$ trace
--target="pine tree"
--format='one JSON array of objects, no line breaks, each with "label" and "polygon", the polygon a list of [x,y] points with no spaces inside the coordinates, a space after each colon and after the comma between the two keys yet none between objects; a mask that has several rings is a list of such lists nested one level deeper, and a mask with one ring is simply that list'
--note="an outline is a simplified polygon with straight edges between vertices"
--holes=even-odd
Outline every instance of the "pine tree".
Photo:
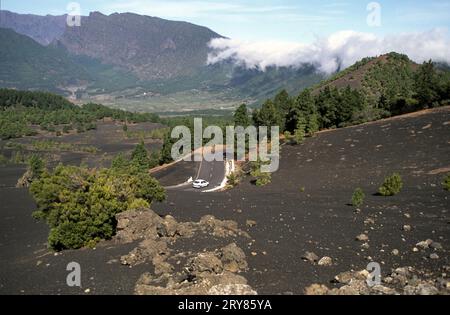
[{"label": "pine tree", "polygon": [[434,66],[431,60],[423,63],[417,71],[415,75],[414,82],[415,97],[416,97],[422,107],[431,107],[438,99],[438,89],[439,85],[438,78],[435,71]]},{"label": "pine tree", "polygon": [[301,115],[298,119],[296,128],[294,132],[294,140],[296,144],[299,144],[303,142],[305,137],[306,123],[306,119],[302,116]]},{"label": "pine tree", "polygon": [[292,105],[292,101],[287,91],[283,89],[283,90],[278,93],[275,97],[273,101],[275,106],[282,114],[286,115],[290,109]]},{"label": "pine tree", "polygon": [[236,111],[234,115],[234,120],[235,126],[240,126],[244,127],[244,128],[249,126],[251,122],[250,121],[247,108],[245,104],[242,104]]},{"label": "pine tree", "polygon": [[287,117],[293,105],[293,101],[286,90],[281,90],[275,97],[273,101],[275,107],[279,113],[280,118],[281,116],[280,125],[280,131],[282,131],[286,130],[287,121]]},{"label": "pine tree", "polygon": [[297,105],[301,113],[305,120],[305,129],[306,133],[311,134],[319,130],[318,121],[318,116],[317,111],[314,100],[311,94],[310,90],[306,89],[301,93],[297,99]]},{"label": "pine tree", "polygon": [[145,145],[143,141],[141,141],[136,147],[133,152],[131,158],[132,164],[137,167],[140,171],[144,171],[149,168],[149,162],[148,153],[145,147]]},{"label": "pine tree", "polygon": [[281,124],[282,126],[282,119],[281,115],[277,109],[276,108],[273,101],[271,100],[267,100],[263,105],[261,109],[258,111],[256,113],[257,126],[265,126],[269,127],[274,126],[279,126],[281,131],[283,130]]},{"label": "pine tree", "polygon": [[164,164],[169,163],[173,161],[172,154],[172,147],[173,143],[171,138],[169,134],[167,134],[164,139],[163,147],[162,148],[160,153],[159,164]]}]

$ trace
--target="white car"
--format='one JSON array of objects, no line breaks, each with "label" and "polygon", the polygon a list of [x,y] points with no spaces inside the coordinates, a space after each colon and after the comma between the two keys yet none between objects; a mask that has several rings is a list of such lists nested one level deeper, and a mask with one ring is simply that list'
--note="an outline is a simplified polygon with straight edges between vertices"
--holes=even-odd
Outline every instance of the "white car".
[{"label": "white car", "polygon": [[204,188],[209,186],[209,182],[208,182],[204,180],[198,179],[193,182],[193,188],[199,189]]}]

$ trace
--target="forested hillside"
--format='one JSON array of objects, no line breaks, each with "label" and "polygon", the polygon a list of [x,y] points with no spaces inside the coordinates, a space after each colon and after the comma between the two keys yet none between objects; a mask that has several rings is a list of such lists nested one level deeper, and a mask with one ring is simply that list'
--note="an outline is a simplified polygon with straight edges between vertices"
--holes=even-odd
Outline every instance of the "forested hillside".
[{"label": "forested hillside", "polygon": [[44,92],[38,92],[20,91],[5,89],[0,89],[0,138],[5,139],[16,138],[28,135],[33,135],[40,131],[54,132],[58,135],[71,132],[73,130],[80,132],[96,128],[96,121],[107,117],[124,122],[142,122],[147,121],[158,122],[159,118],[157,115],[146,113],[145,114],[129,112],[116,109],[112,109],[102,105],[92,103],[81,106],[77,106],[60,96]]},{"label": "forested hillside", "polygon": [[391,53],[377,58],[366,58],[331,78],[312,88],[305,90],[296,96],[291,96],[285,91],[280,92],[274,99],[267,100],[260,110],[253,111],[253,120],[256,125],[280,125],[282,130],[299,135],[311,134],[320,129],[334,128],[347,126],[428,108],[450,104],[450,72],[437,68],[432,61],[418,65],[409,60],[407,56],[395,53]]}]

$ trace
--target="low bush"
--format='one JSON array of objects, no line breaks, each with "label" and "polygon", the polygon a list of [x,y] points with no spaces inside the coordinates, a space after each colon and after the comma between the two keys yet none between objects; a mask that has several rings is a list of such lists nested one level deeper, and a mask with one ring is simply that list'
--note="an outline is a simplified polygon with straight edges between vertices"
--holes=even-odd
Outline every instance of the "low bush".
[{"label": "low bush", "polygon": [[448,191],[450,191],[450,173],[448,173],[444,179],[443,184],[444,189]]},{"label": "low bush", "polygon": [[251,163],[251,170],[250,174],[254,179],[254,183],[258,186],[264,186],[270,183],[271,181],[271,173],[267,172],[262,172],[261,170],[261,166],[265,164],[267,164],[267,162],[262,162],[262,161],[258,159],[258,161],[254,162]]},{"label": "low bush", "polygon": [[2,154],[0,154],[0,165],[4,165],[8,164],[9,161],[7,157],[6,157]]},{"label": "low bush", "polygon": [[242,173],[240,171],[236,171],[227,176],[227,184],[232,187],[233,187],[237,186],[240,182],[242,177]]},{"label": "low bush", "polygon": [[288,131],[285,131],[284,134],[285,143],[291,144],[289,143],[291,143],[293,139],[293,135]]},{"label": "low bush", "polygon": [[399,193],[401,190],[403,186],[402,178],[401,177],[398,173],[394,173],[394,174],[390,176],[385,178],[384,182],[378,191],[380,195],[385,196],[393,196]]},{"label": "low bush", "polygon": [[354,192],[352,196],[351,202],[353,206],[358,207],[359,207],[364,203],[365,195],[362,189],[361,188],[357,188]]}]

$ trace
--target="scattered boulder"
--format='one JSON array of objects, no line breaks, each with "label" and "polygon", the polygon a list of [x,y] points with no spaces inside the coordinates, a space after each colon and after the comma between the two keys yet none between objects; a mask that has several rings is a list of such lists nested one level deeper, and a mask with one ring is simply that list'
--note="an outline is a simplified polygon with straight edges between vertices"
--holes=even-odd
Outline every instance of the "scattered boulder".
[{"label": "scattered boulder", "polygon": [[369,249],[370,247],[369,243],[366,242],[364,243],[360,246],[364,249]]},{"label": "scattered boulder", "polygon": [[228,237],[243,236],[249,238],[251,237],[246,232],[239,229],[237,222],[229,220],[217,220],[214,216],[210,215],[205,215],[207,216],[202,217],[198,225],[202,231],[210,233],[214,236],[223,238]]},{"label": "scattered boulder", "polygon": [[439,258],[438,254],[434,253],[433,253],[429,255],[429,258],[433,260],[435,260],[439,259]]},{"label": "scattered boulder", "polygon": [[[123,265],[135,266],[143,263],[147,261],[155,261],[155,258],[159,257],[157,256],[166,257],[169,255],[171,251],[167,246],[167,242],[157,240],[149,239],[145,239],[137,247],[132,250],[129,254],[122,256],[120,260]],[[160,260],[156,259],[157,262],[161,262],[164,260]]]},{"label": "scattered boulder", "polygon": [[418,285],[416,289],[416,294],[419,295],[437,295],[439,292],[439,290],[434,286],[430,284],[426,283],[422,283]]},{"label": "scattered boulder", "polygon": [[422,249],[426,249],[430,247],[429,246],[433,243],[433,240],[429,239],[427,239],[427,240],[419,242],[416,245],[416,247],[418,247]]},{"label": "scattered boulder", "polygon": [[368,236],[365,234],[361,234],[357,236],[356,235],[356,239],[357,241],[366,242],[369,240]]},{"label": "scattered boulder", "polygon": [[336,283],[342,285],[341,287],[329,289],[327,286],[320,284],[312,284],[305,289],[306,295],[369,295],[434,295],[441,294],[450,295],[450,282],[443,278],[433,279],[431,274],[425,271],[420,272],[411,267],[403,267],[393,270],[391,274],[383,278],[383,285],[377,284],[373,286],[369,286],[369,284],[366,280],[369,275],[368,270],[363,270],[358,272],[350,271],[341,273],[335,277]]},{"label": "scattered boulder", "polygon": [[157,229],[158,235],[161,237],[175,237],[180,235],[178,228],[179,225],[177,221],[171,216],[169,215],[164,218],[164,220],[158,225]]},{"label": "scattered boulder", "polygon": [[429,247],[436,250],[443,250],[443,245],[442,247],[441,243],[435,242],[433,241],[430,245]]},{"label": "scattered boulder", "polygon": [[146,239],[154,239],[158,238],[158,231],[164,222],[162,218],[153,211],[149,209],[142,209],[140,210],[131,210],[117,214],[116,216],[117,222],[117,230],[115,240],[121,243],[130,243],[137,240]]},{"label": "scattered boulder", "polygon": [[220,259],[216,257],[215,253],[207,252],[205,253],[201,253],[189,261],[188,265],[188,269],[191,275],[197,278],[200,278],[209,275],[214,274],[218,274],[222,273],[223,269],[223,265]]},{"label": "scattered boulder", "polygon": [[327,256],[322,257],[318,262],[318,265],[323,266],[331,266],[333,263],[332,258]]},{"label": "scattered boulder", "polygon": [[371,289],[373,292],[385,295],[394,295],[396,294],[396,290],[392,288],[387,287],[382,285],[376,285],[371,288]]},{"label": "scattered boulder", "polygon": [[327,286],[319,284],[312,284],[305,289],[305,295],[327,295],[330,289]]},{"label": "scattered boulder", "polygon": [[245,253],[234,243],[232,243],[222,248],[219,252],[219,258],[221,259],[224,269],[231,272],[238,272],[246,270],[248,266]]},{"label": "scattered boulder", "polygon": [[343,272],[335,276],[335,281],[342,284],[350,284],[352,281],[357,280],[366,280],[369,273],[368,274],[367,270],[363,270],[358,272],[352,271]]},{"label": "scattered boulder", "polygon": [[410,230],[412,229],[411,225],[403,225],[402,230],[406,232],[412,231]]},{"label": "scattered boulder", "polygon": [[364,224],[367,225],[371,225],[375,224],[375,220],[372,218],[368,218],[364,220]]},{"label": "scattered boulder", "polygon": [[232,295],[236,296],[249,295],[257,295],[257,292],[252,289],[249,285],[245,284],[220,284],[213,286],[210,290],[209,288],[208,295],[214,295],[227,296]]},{"label": "scattered boulder", "polygon": [[311,252],[307,251],[301,258],[306,261],[308,261],[312,263],[318,262],[319,258],[314,252]]}]

